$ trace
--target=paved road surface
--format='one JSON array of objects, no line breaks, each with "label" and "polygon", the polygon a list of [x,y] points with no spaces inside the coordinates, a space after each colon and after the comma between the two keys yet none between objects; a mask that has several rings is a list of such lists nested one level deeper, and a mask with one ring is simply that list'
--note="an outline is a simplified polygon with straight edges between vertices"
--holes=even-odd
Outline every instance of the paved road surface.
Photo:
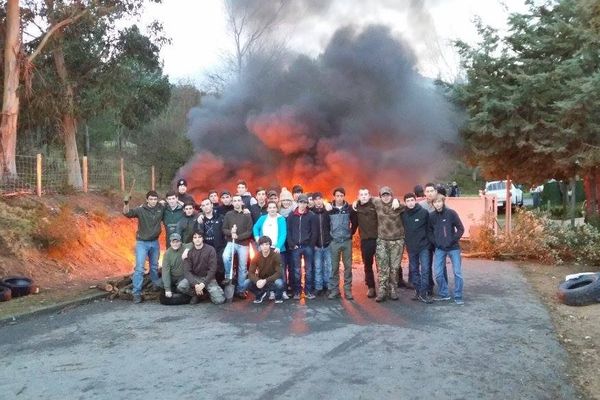
[{"label": "paved road surface", "polygon": [[533,295],[519,271],[509,263],[467,260],[465,264],[465,307],[451,303],[428,305],[411,301],[409,291],[403,291],[401,301],[378,304],[366,298],[359,269],[355,269],[355,301],[314,300],[307,304],[291,301],[280,305],[237,302],[219,307],[208,304],[169,307],[147,302],[138,306],[122,301],[93,303],[66,312],[0,328],[0,351],[3,366],[0,370],[0,397],[20,399],[379,399],[569,399],[578,397],[566,374],[566,353],[556,340],[547,311]]}]

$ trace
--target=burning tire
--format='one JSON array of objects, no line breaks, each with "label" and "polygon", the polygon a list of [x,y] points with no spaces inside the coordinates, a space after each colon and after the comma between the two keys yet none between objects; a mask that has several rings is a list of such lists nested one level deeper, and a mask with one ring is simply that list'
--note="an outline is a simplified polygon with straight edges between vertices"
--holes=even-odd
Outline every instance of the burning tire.
[{"label": "burning tire", "polygon": [[3,285],[11,289],[12,295],[13,298],[25,296],[29,295],[31,293],[33,281],[29,278],[21,276],[17,276],[11,277],[2,280]]},{"label": "burning tire", "polygon": [[10,288],[10,287],[3,285],[5,284],[0,284],[0,302],[3,302],[11,300],[12,296],[12,291]]},{"label": "burning tire", "polygon": [[164,291],[161,291],[159,298],[159,302],[164,305],[182,305],[189,304],[191,300],[191,296],[184,294],[176,292],[172,292],[172,297],[166,297]]},{"label": "burning tire", "polygon": [[574,306],[582,306],[600,302],[600,273],[598,274],[581,276],[564,282],[559,285],[558,293],[558,297],[561,302],[567,305]]}]

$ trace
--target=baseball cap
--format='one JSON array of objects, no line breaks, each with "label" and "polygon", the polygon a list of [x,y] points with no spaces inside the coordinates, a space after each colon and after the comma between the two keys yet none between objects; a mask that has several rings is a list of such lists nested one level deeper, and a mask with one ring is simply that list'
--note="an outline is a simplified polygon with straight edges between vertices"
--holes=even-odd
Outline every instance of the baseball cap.
[{"label": "baseball cap", "polygon": [[277,191],[273,190],[269,190],[267,194],[267,197],[278,196],[278,195]]},{"label": "baseball cap", "polygon": [[385,186],[380,189],[379,194],[382,195],[386,194],[393,195],[393,193],[390,187],[386,186]]},{"label": "baseball cap", "polygon": [[298,197],[298,198],[297,202],[299,203],[301,202],[308,203],[308,197],[306,195],[302,194],[301,193]]},{"label": "baseball cap", "polygon": [[169,237],[170,241],[176,240],[181,241],[181,235],[178,233],[172,233]]}]

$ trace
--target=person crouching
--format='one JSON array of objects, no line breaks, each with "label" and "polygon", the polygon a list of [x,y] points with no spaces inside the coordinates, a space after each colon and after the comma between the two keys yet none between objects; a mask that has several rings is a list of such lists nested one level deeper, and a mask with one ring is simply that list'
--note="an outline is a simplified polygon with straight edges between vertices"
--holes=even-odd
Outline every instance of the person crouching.
[{"label": "person crouching", "polygon": [[[221,304],[225,302],[224,292],[217,283],[215,277],[217,267],[216,250],[211,246],[204,243],[202,233],[195,231],[192,237],[192,241],[193,245],[185,257],[184,262],[184,274],[189,286],[189,293],[192,297],[190,304],[196,304],[199,300],[199,296],[203,296],[207,290],[211,300],[215,304]],[[178,286],[186,286],[184,284]]]},{"label": "person crouching", "polygon": [[262,303],[268,292],[275,291],[275,303],[279,304],[283,302],[283,296],[284,284],[281,275],[281,256],[271,249],[272,241],[268,236],[261,236],[258,241],[259,249],[259,253],[251,262],[250,268],[248,272],[249,279],[246,280],[244,284],[255,296],[254,304]]}]

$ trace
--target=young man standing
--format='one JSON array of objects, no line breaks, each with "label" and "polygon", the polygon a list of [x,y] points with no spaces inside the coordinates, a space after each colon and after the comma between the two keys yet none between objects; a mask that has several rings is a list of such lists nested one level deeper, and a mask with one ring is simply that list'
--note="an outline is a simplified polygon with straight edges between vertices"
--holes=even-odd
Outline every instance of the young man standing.
[{"label": "young man standing", "polygon": [[413,193],[407,193],[404,197],[406,208],[405,212],[401,214],[405,232],[405,245],[407,249],[409,260],[409,281],[414,286],[416,293],[414,299],[428,304],[432,302],[427,294],[429,287],[429,267],[430,265],[429,252],[430,243],[428,237],[428,229],[429,213],[416,202],[416,195]]},{"label": "young man standing", "polygon": [[459,243],[460,239],[464,233],[464,227],[458,215],[454,210],[450,209],[445,206],[445,196],[438,194],[433,202],[435,210],[430,216],[428,233],[430,241],[435,244],[434,263],[435,278],[438,286],[438,295],[433,299],[439,301],[450,300],[447,281],[444,277],[446,258],[450,257],[454,275],[454,299],[456,304],[460,305],[464,304],[463,297],[463,279],[461,263],[461,253]]},{"label": "young man standing", "polygon": [[238,281],[237,292],[238,298],[245,299],[247,296],[244,285],[247,275],[247,266],[249,254],[249,245],[252,238],[252,228],[253,226],[251,217],[249,213],[244,213],[243,206],[243,202],[241,196],[235,195],[232,199],[233,210],[229,211],[225,216],[223,224],[223,233],[227,242],[226,246],[223,253],[223,261],[224,263],[226,282],[232,267],[233,253],[235,252],[238,257]]},{"label": "young man standing", "polygon": [[205,289],[207,291],[213,304],[221,304],[225,302],[224,292],[215,280],[215,273],[217,268],[216,253],[214,248],[208,245],[204,244],[201,232],[194,232],[193,237],[193,245],[189,251],[186,258],[183,262],[185,279],[183,285],[188,284],[192,298],[190,304],[196,304],[199,300],[199,296],[203,295]]},{"label": "young man standing", "polygon": [[169,239],[170,235],[177,232],[177,227],[178,223],[183,216],[183,208],[178,199],[177,194],[173,191],[169,191],[166,195],[166,199],[167,205],[165,208],[163,218],[163,223],[165,227],[166,235],[165,234],[166,247],[168,248],[170,244]]},{"label": "young man standing", "polygon": [[320,192],[313,193],[314,207],[312,211],[315,215],[314,222],[315,224],[314,229],[316,236],[316,241],[314,251],[314,266],[315,284],[316,296],[325,295],[330,286],[330,284],[332,266],[330,245],[331,241],[331,222],[329,213],[325,208],[324,201]]},{"label": "young man standing", "polygon": [[191,243],[194,229],[194,226],[196,222],[197,216],[194,209],[194,204],[190,203],[184,203],[183,210],[184,214],[177,224],[176,231],[179,235],[181,241],[185,244]]},{"label": "young man standing", "polygon": [[364,266],[365,282],[368,288],[367,296],[370,298],[376,297],[375,284],[375,279],[373,269],[374,258],[376,252],[378,224],[377,217],[377,213],[369,192],[368,188],[361,188],[358,193],[359,200],[356,207],[359,233],[361,240],[361,255]]},{"label": "young man standing", "polygon": [[178,199],[182,204],[187,203],[192,203],[195,209],[197,206],[194,199],[191,195],[187,193],[187,181],[184,179],[179,179],[177,182],[177,197]]},{"label": "young man standing", "polygon": [[[425,196],[425,199],[418,203],[430,213],[436,211],[432,203],[438,194],[435,183],[430,182],[426,183],[424,192]],[[434,252],[435,248],[433,244],[434,243],[430,243],[429,250],[429,255],[430,263],[428,268],[429,272],[429,280],[428,295],[433,297],[434,279],[433,267],[434,259]],[[447,284],[447,270],[444,266],[444,278]]]},{"label": "young man standing", "polygon": [[248,188],[247,183],[243,180],[239,180],[237,183],[236,191],[237,189],[237,195],[241,197],[243,204],[246,209],[250,210],[250,209],[252,205],[257,203],[257,201],[251,194],[248,190]]},{"label": "young man standing", "polygon": [[214,248],[217,254],[217,269],[216,276],[217,282],[222,282],[225,277],[224,272],[223,254],[226,244],[222,229],[224,216],[220,214],[214,213],[213,204],[209,199],[203,199],[201,202],[201,208],[202,212],[199,214],[194,227],[194,231],[200,231],[203,235],[204,242]]},{"label": "young man standing", "polygon": [[[315,299],[313,292],[314,287],[313,264],[313,256],[316,237],[313,231],[314,221],[313,223],[314,214],[308,210],[308,200],[306,196],[302,194],[298,196],[298,207],[287,217],[287,239],[288,249],[292,251],[294,275],[294,299],[299,300],[303,292],[306,299]],[[302,266],[301,259],[304,258],[304,287],[302,287]]]},{"label": "young man standing", "polygon": [[274,291],[275,295],[275,303],[283,303],[283,298],[284,284],[281,278],[281,260],[279,255],[271,249],[272,243],[271,239],[267,236],[261,236],[258,240],[259,252],[251,262],[249,273],[249,279],[246,280],[245,285],[255,296],[254,304],[261,303],[270,291]]},{"label": "young man standing", "polygon": [[256,204],[252,204],[249,209],[252,217],[253,223],[256,223],[261,216],[267,214],[267,198],[266,189],[259,187],[256,191],[255,196],[256,194]]},{"label": "young man standing", "polygon": [[380,199],[374,198],[373,201],[377,213],[378,223],[378,236],[376,250],[376,254],[379,276],[379,292],[376,298],[376,302],[382,302],[388,297],[393,300],[398,300],[397,290],[398,276],[404,242],[404,231],[401,218],[401,214],[405,207],[401,204],[399,208],[394,208],[393,203],[393,194],[391,188],[385,186],[380,189]]},{"label": "young man standing", "polygon": [[129,208],[129,196],[125,196],[124,201],[123,213],[127,218],[138,218],[138,226],[136,236],[136,262],[134,272],[132,277],[133,289],[133,299],[134,303],[139,303],[143,300],[141,295],[144,271],[144,265],[147,257],[149,259],[150,273],[151,280],[156,287],[163,286],[158,274],[158,263],[160,250],[158,240],[161,230],[161,223],[163,219],[164,211],[164,207],[158,204],[158,194],[154,191],[149,191],[146,195],[146,204],[132,209]]},{"label": "young man standing", "polygon": [[333,190],[334,199],[331,210],[329,212],[331,223],[331,236],[332,240],[330,245],[332,264],[332,273],[330,281],[330,290],[329,299],[334,299],[340,296],[340,282],[339,271],[340,261],[343,261],[344,275],[344,295],[347,300],[353,300],[352,289],[352,237],[357,228],[357,220],[356,215],[350,206],[345,200],[345,188],[339,187]]},{"label": "young man standing", "polygon": [[[188,281],[186,279],[185,281],[182,255],[184,251],[184,246],[182,246],[181,236],[177,233],[175,233],[170,236],[170,247],[164,254],[162,262],[162,280],[165,292],[165,296],[168,298],[172,297],[173,289],[180,293],[189,293],[190,289]],[[191,246],[187,246],[187,248],[191,248]]]}]

